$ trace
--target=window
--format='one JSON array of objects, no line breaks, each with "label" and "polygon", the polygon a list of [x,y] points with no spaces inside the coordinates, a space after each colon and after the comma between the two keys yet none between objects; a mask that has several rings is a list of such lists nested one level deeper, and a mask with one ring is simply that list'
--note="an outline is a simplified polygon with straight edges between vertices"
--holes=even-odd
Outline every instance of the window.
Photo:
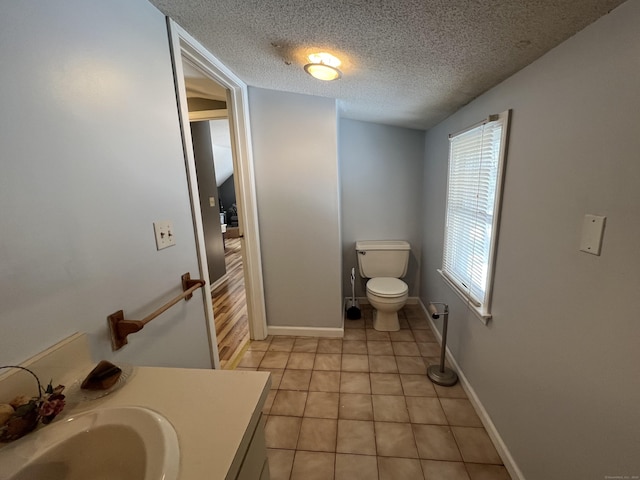
[{"label": "window", "polygon": [[478,315],[485,323],[490,317],[490,305],[493,267],[499,216],[502,179],[510,111],[491,116],[479,124],[450,136],[449,164],[443,263],[440,272],[444,278]]}]

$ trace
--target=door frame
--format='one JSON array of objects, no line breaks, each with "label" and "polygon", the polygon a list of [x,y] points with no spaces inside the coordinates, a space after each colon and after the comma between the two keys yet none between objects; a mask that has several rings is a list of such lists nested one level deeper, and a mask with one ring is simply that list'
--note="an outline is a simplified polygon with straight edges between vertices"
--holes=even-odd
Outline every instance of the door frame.
[{"label": "door frame", "polygon": [[[178,104],[178,110],[185,160],[200,272],[207,283],[205,291],[210,289],[198,188],[192,142],[182,60],[184,58],[195,65],[207,76],[227,89],[228,95],[228,113],[236,190],[236,201],[238,205],[239,229],[242,249],[249,330],[251,339],[261,340],[267,337],[266,314],[254,171],[250,130],[247,85],[242,81],[171,18],[167,17],[167,22]],[[212,303],[209,295],[205,295],[205,310],[212,360],[215,368],[219,368],[219,359]]]}]

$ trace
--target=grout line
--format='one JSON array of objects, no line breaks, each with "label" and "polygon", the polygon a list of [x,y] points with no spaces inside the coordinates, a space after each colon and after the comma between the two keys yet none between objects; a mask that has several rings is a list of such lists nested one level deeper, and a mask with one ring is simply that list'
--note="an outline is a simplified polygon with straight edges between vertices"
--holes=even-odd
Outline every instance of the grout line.
[{"label": "grout line", "polygon": [[[340,416],[340,403],[343,393],[340,388],[342,381],[342,374],[344,373],[342,369],[342,361],[339,370],[334,370],[334,372],[338,373],[338,417],[336,420],[336,445],[334,450],[333,472],[335,476],[337,473],[337,457],[340,453],[338,451],[338,426],[341,419]],[[463,463],[465,472],[469,473],[468,463],[464,461],[458,440],[456,438],[453,434],[452,425],[442,405],[442,399],[451,397],[442,396],[438,390],[434,386],[435,392],[435,397],[425,396],[429,398],[438,398],[438,404],[444,413],[444,416],[447,423],[446,425],[450,433],[453,437],[457,449],[460,456],[460,460],[458,463]],[[350,454],[353,455],[361,455],[375,458],[376,468],[378,472],[378,480],[380,476],[380,472],[378,460],[384,457],[380,457],[377,452],[377,437],[375,415],[372,421],[373,425],[375,451],[374,455],[356,454]],[[393,422],[396,423],[407,423],[411,428],[417,452],[417,459],[423,476],[426,474],[423,466],[423,460],[429,460],[420,458],[414,425],[410,418],[409,422]],[[367,373],[370,395],[372,400],[372,412],[373,410],[373,402],[372,373],[378,373],[369,371],[361,373]],[[294,451],[293,462],[291,466],[291,471],[290,478],[292,477],[293,469],[293,464],[298,451],[297,447],[300,440],[301,430],[300,428],[296,442],[296,448]],[[402,389],[402,396],[405,401],[405,407],[408,413],[408,407],[406,407],[407,396],[405,387],[400,378],[400,385]],[[307,395],[305,402],[305,406],[301,422],[303,421],[309,399],[309,389],[306,389]],[[409,322],[409,329],[414,337],[413,341],[417,342],[414,335],[416,331]],[[422,356],[422,353],[418,358],[420,358],[428,365],[427,357]],[[316,370],[312,367],[311,372],[311,376],[315,371],[320,372],[329,372],[324,370]],[[286,364],[283,370],[283,374],[288,370],[296,370],[294,369],[289,369]],[[366,331],[367,328],[366,321],[361,329]],[[426,374],[407,374],[426,377]],[[433,329],[430,325],[427,329],[433,333]],[[402,374],[399,372],[394,372],[399,378]],[[344,347],[341,356],[341,360],[343,359],[344,353]],[[399,357],[394,353],[393,358]],[[361,372],[345,372],[348,373],[359,373]],[[470,400],[467,395],[467,400],[470,401]],[[476,427],[480,429],[485,427]],[[414,424],[418,426],[422,424]]]}]

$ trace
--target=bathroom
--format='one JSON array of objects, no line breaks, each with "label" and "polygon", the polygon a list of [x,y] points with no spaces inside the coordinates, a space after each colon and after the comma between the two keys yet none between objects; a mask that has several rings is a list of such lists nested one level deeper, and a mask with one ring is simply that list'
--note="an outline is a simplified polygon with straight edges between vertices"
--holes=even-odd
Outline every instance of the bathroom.
[{"label": "bathroom", "polygon": [[[349,290],[348,272],[355,263],[355,240],[385,237],[410,241],[412,249],[407,280],[413,299],[450,302],[449,347],[527,478],[576,478],[581,477],[639,473],[615,468],[632,468],[637,442],[639,388],[635,379],[640,358],[635,339],[640,335],[636,312],[640,307],[637,240],[639,236],[638,152],[637,38],[638,4],[628,3],[426,132],[338,118],[334,100],[249,87],[268,325],[277,334],[293,327],[335,332],[342,326],[342,300]],[[1,70],[3,174],[0,178],[3,232],[0,248],[1,364],[20,362],[77,331],[87,332],[94,357],[152,366],[211,367],[211,359],[201,297],[169,311],[122,351],[111,352],[104,318],[120,308],[134,316],[144,316],[160,297],[173,295],[182,273],[199,271],[163,15],[144,1],[108,5],[97,1],[39,6],[28,23],[18,6],[2,16],[0,56],[11,69]],[[447,135],[506,108],[514,109],[499,241],[493,319],[485,327],[439,278],[444,220]],[[582,217],[588,213],[607,215],[608,222],[600,258],[577,251]],[[177,245],[159,252],[154,248],[153,221],[172,220]]]}]

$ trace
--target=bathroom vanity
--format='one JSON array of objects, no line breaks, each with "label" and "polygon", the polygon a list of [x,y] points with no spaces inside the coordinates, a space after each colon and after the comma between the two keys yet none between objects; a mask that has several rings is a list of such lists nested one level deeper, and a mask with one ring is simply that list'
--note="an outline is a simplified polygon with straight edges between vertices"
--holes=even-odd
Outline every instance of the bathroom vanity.
[{"label": "bathroom vanity", "polygon": [[264,431],[264,423],[261,412],[270,384],[268,372],[223,371],[190,369],[136,367],[128,384],[113,394],[88,403],[95,403],[95,408],[131,405],[143,406],[160,413],[172,424],[178,436],[180,452],[180,467],[179,480],[232,480],[269,480]]},{"label": "bathroom vanity", "polygon": [[[168,453],[179,456],[178,480],[269,480],[264,431],[264,423],[261,412],[270,387],[269,372],[235,371],[223,371],[200,369],[133,367],[130,374],[121,387],[100,398],[90,400],[74,398],[72,387],[69,394],[67,407],[53,422],[0,449],[0,457],[9,455],[22,445],[22,451],[28,451],[24,446],[42,432],[70,419],[88,412],[115,408],[137,406],[156,412],[168,420],[177,435],[179,452]],[[82,335],[76,335],[40,355],[33,362],[25,364],[42,378],[51,378],[71,386],[89,372],[94,366],[83,346],[86,342]],[[17,392],[25,393],[25,376],[14,375],[0,378],[0,402],[9,401],[5,397]]]}]

